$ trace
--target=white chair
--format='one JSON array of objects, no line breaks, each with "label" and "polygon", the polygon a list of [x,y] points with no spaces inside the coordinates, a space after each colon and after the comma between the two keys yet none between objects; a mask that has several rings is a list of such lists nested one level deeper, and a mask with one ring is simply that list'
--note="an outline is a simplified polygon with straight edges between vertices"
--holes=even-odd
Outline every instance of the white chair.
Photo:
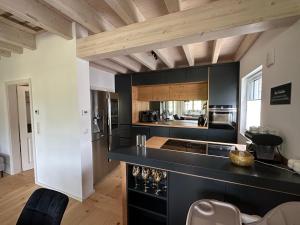
[{"label": "white chair", "polygon": [[290,202],[282,204],[278,206],[270,211],[262,218],[258,216],[252,215],[242,214],[238,208],[231,204],[214,200],[199,200],[192,204],[189,210],[187,218],[186,225],[240,225],[244,224],[251,225],[300,225],[300,202]]}]

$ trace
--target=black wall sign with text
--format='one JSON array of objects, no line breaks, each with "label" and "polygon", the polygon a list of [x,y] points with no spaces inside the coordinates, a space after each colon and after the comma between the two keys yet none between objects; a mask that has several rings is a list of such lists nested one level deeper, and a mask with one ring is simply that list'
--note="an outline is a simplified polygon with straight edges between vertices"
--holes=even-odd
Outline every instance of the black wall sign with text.
[{"label": "black wall sign with text", "polygon": [[291,104],[291,93],[292,83],[288,83],[286,84],[271,88],[271,95],[270,104],[273,105],[290,104]]}]

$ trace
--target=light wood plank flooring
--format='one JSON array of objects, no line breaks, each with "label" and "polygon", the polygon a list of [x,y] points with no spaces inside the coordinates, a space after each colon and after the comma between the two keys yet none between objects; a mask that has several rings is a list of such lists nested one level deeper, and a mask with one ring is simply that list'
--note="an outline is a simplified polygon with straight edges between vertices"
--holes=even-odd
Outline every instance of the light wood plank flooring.
[{"label": "light wood plank flooring", "polygon": [[[118,167],[102,181],[95,186],[95,193],[92,195],[82,203],[72,199],[71,198],[63,218],[62,225],[89,225],[93,224],[102,225],[121,225],[122,213],[121,178],[120,168]],[[15,225],[20,213],[29,197],[35,189],[39,188],[34,182],[33,171],[27,171],[20,174],[12,176],[8,176],[0,179],[0,225]]]}]

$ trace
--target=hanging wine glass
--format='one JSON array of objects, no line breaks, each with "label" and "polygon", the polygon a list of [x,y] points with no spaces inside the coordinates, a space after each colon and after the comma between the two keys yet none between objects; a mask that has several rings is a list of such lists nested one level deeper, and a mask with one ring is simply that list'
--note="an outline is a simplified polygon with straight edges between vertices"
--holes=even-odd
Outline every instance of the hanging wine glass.
[{"label": "hanging wine glass", "polygon": [[132,173],[133,177],[134,175],[135,181],[135,189],[139,188],[138,187],[138,184],[137,177],[140,173],[140,167],[136,166],[133,166]]},{"label": "hanging wine glass", "polygon": [[162,174],[164,181],[165,182],[163,188],[164,191],[167,191],[167,171],[163,171]]},{"label": "hanging wine glass", "polygon": [[156,187],[155,181],[154,180],[154,176],[156,172],[156,169],[151,169],[152,185],[152,188],[155,189]]},{"label": "hanging wine glass", "polygon": [[158,169],[154,175],[154,180],[156,183],[156,190],[155,194],[158,195],[159,195],[159,194],[161,191],[159,187],[159,182],[160,182],[162,178],[162,174]]},{"label": "hanging wine glass", "polygon": [[147,190],[149,187],[147,185],[147,180],[150,174],[150,169],[145,167],[142,167],[142,177],[144,180],[144,192],[147,192]]}]

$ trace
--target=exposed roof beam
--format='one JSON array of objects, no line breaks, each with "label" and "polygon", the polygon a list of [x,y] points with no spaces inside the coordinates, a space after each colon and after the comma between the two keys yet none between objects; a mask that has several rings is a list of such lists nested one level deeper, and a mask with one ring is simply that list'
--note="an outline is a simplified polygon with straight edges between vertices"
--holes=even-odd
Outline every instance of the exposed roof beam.
[{"label": "exposed roof beam", "polygon": [[178,12],[155,18],[139,23],[132,24],[109,32],[105,32],[77,40],[78,57],[89,58],[97,57],[103,58],[112,57],[118,55],[131,54],[136,52],[140,52],[192,43],[212,40],[237,35],[259,32],[276,27],[290,24],[300,17],[300,2],[293,0],[274,0],[271,2],[268,0],[261,0],[241,1],[230,0],[226,1],[215,1],[197,8]]},{"label": "exposed roof beam", "polygon": [[40,2],[36,0],[0,0],[0,8],[4,10],[13,14],[18,17],[44,29],[61,36],[67,39],[72,39],[72,26],[71,22],[66,19],[61,15]]},{"label": "exposed roof beam", "polygon": [[214,64],[218,62],[219,57],[221,50],[223,42],[223,39],[217,39],[219,40],[215,40],[213,46],[212,62]]},{"label": "exposed roof beam", "polygon": [[136,53],[129,55],[136,60],[144,65],[151,70],[156,70],[157,68],[157,62],[153,57],[152,55],[148,55],[147,53]]},{"label": "exposed roof beam", "polygon": [[0,42],[0,49],[3,50],[9,51],[15,53],[21,54],[23,53],[23,49],[21,47],[11,44],[1,41]]},{"label": "exposed roof beam", "polygon": [[[170,14],[171,13],[177,12],[182,10],[181,5],[181,0],[164,0],[167,8]],[[188,62],[189,66],[194,66],[194,55],[192,53],[192,46],[187,44],[182,46],[184,53]]]},{"label": "exposed roof beam", "polygon": [[181,1],[180,8],[181,6],[181,10],[185,10],[193,8],[199,7],[203,5],[211,2],[211,0],[189,0],[187,1]]},{"label": "exposed roof beam", "polygon": [[194,66],[195,62],[194,54],[193,54],[191,45],[184,45],[182,46],[188,62],[189,66]]},{"label": "exposed roof beam", "polygon": [[36,34],[38,32],[34,30],[13,21],[3,17],[0,17],[0,21],[6,23],[6,24],[14,27],[18,29],[32,34]]},{"label": "exposed roof beam", "polygon": [[252,33],[254,34],[249,34],[245,36],[245,37],[241,43],[238,50],[237,51],[234,57],[234,61],[239,61],[247,52],[252,46],[258,38],[259,37],[261,33]]},{"label": "exposed roof beam", "polygon": [[105,30],[103,28],[102,20],[97,13],[94,8],[93,8],[88,4],[85,2],[81,0],[42,0],[44,1],[50,5],[55,8],[63,14],[67,16],[89,30],[90,31],[94,33],[99,33]]},{"label": "exposed roof beam", "polygon": [[[142,22],[146,20],[133,0],[105,0],[105,1],[121,18],[127,25],[134,23]],[[153,51],[157,54],[157,55],[169,68],[173,68],[175,66],[175,62],[173,58],[169,53],[167,49],[157,49]]]},{"label": "exposed roof beam", "polygon": [[138,63],[134,60],[128,57],[122,56],[118,56],[120,57],[115,57],[110,59],[129,69],[135,72],[140,72],[142,68],[142,65],[139,63]]},{"label": "exposed roof beam", "polygon": [[172,13],[177,12],[181,10],[181,0],[164,0],[164,1],[169,13]]},{"label": "exposed roof beam", "polygon": [[11,56],[11,52],[4,50],[0,50],[0,56],[6,57],[10,57]]},{"label": "exposed roof beam", "polygon": [[98,63],[90,62],[89,66],[90,64],[90,68],[91,67],[104,71],[109,73],[116,74],[117,74],[117,72],[107,67],[96,64]]},{"label": "exposed roof beam", "polygon": [[36,48],[36,42],[35,35],[32,34],[18,29],[14,27],[0,21],[0,41],[3,41],[8,43],[11,44],[19,46],[33,50]]},{"label": "exposed roof beam", "polygon": [[101,59],[103,60],[99,60],[95,61],[95,63],[101,66],[103,66],[119,73],[127,73],[128,71],[128,69],[122,66],[117,63],[114,62],[107,59]]},{"label": "exposed roof beam", "polygon": [[[89,5],[85,2],[81,0],[63,0],[65,1],[57,0],[43,0],[50,5],[58,10],[62,13],[81,25],[93,33],[99,33],[103,31],[112,30],[116,28],[102,17]],[[118,58],[118,63],[124,65],[130,61],[131,59],[125,56]],[[125,67],[129,67],[133,64],[131,61],[130,65]],[[134,63],[137,64],[137,62]]]}]

